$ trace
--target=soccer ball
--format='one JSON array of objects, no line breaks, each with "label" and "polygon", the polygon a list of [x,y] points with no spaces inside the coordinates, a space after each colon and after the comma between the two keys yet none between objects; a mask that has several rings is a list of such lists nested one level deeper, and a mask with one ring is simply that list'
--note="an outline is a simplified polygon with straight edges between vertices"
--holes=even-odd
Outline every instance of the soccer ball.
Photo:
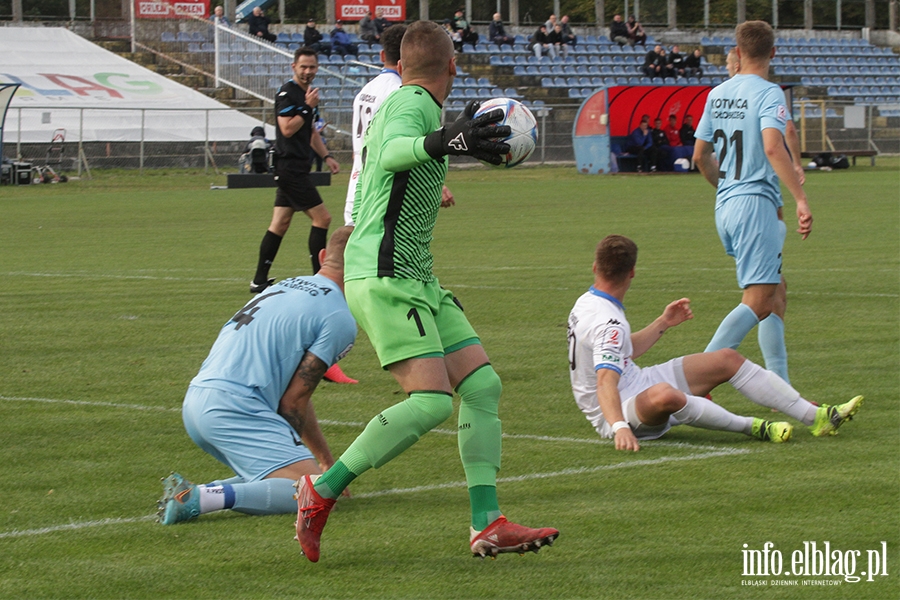
[{"label": "soccer ball", "polygon": [[510,145],[510,150],[502,159],[501,164],[495,165],[482,161],[488,166],[500,168],[511,168],[525,161],[534,151],[538,137],[538,129],[536,120],[531,111],[520,102],[509,98],[493,98],[482,103],[475,117],[498,108],[504,109],[504,118],[497,122],[497,126],[508,125],[511,129],[511,134],[505,138],[496,138],[495,141],[504,142]]}]

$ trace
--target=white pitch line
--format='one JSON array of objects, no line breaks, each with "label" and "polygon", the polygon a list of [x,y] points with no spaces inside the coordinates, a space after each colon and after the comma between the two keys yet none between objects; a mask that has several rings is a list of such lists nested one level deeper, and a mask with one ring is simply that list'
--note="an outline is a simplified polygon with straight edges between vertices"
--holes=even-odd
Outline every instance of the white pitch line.
[{"label": "white pitch line", "polygon": [[85,401],[66,399],[32,398],[34,397],[16,397],[0,396],[0,400],[7,401],[35,402],[61,404],[92,406],[116,408],[123,408],[146,411],[174,411],[181,412],[181,407],[175,408],[156,406],[150,406],[120,403],[116,403],[96,401]]},{"label": "white pitch line", "polygon": [[[583,475],[606,471],[645,466],[652,466],[672,462],[680,462],[725,456],[733,456],[747,454],[752,451],[745,449],[722,449],[718,451],[701,453],[677,457],[668,456],[652,459],[628,461],[607,465],[601,465],[593,467],[583,467],[566,469],[559,471],[544,473],[536,473],[510,477],[498,478],[497,483],[510,483],[574,475]],[[468,483],[464,481],[405,488],[397,488],[366,493],[354,494],[354,498],[370,498],[383,496],[405,494],[460,487],[465,488]]]},{"label": "white pitch line", "polygon": [[14,530],[6,532],[0,532],[0,539],[32,536],[63,531],[78,530],[108,525],[113,525],[124,524],[148,521],[157,519],[156,515],[147,515],[149,516],[130,518],[112,518],[53,526],[35,529],[25,530]]},{"label": "white pitch line", "polygon": [[[747,454],[752,451],[745,449],[722,449],[718,451],[701,453],[677,457],[661,457],[653,459],[628,461],[607,465],[573,468],[552,472],[528,474],[510,477],[498,478],[497,483],[511,483],[576,475],[584,475],[607,471],[647,466],[653,466],[667,463],[691,461],[724,456],[733,456]],[[142,517],[128,518],[113,518],[60,525],[28,530],[14,530],[7,532],[0,532],[0,539],[35,536],[63,531],[73,531],[103,526],[144,522],[156,519],[156,514]],[[452,482],[406,488],[396,488],[365,493],[355,493],[353,498],[373,498],[456,488],[466,488],[467,484],[465,481]]]},{"label": "white pitch line", "polygon": [[[181,412],[181,408],[165,407],[95,401],[83,401],[79,400],[0,396],[0,401],[35,402],[130,409],[146,411]],[[610,445],[612,441],[597,437],[591,438],[556,437],[540,435],[503,433],[502,438],[507,439],[518,439],[545,442],[573,443],[597,445]],[[717,451],[721,449],[715,446],[692,444],[684,442],[673,442],[662,440],[644,441],[644,443],[659,446],[679,447],[698,450]],[[363,428],[368,423],[362,422],[348,422],[324,419],[320,419],[319,424],[346,427],[354,427]],[[444,435],[457,435],[457,430],[433,429],[432,433]]]},{"label": "white pitch line", "polygon": [[[195,282],[225,282],[230,283],[243,281],[243,279],[223,277],[203,277],[113,274],[93,273],[48,273],[26,272],[7,272],[5,276],[12,277],[68,278],[89,278],[108,279]],[[789,290],[787,295],[801,295],[858,298],[899,298],[900,294],[847,292],[824,292]],[[462,283],[445,282],[447,288],[497,290],[521,290],[521,287],[481,285],[470,285]],[[484,267],[479,270],[487,271],[521,270],[525,271],[558,270],[558,267]],[[718,290],[692,290],[692,294],[735,294],[741,291],[735,288]],[[527,288],[533,290],[572,291],[582,290],[581,287],[563,286],[559,287],[541,288],[533,287]],[[733,268],[697,268],[692,270],[699,271],[733,271]],[[683,293],[683,290],[670,290],[663,288],[654,288],[658,291],[665,292]],[[877,272],[893,273],[888,268]],[[825,272],[840,271],[829,269],[818,269]],[[453,270],[455,267],[447,267],[443,270]],[[471,271],[472,267],[465,267],[466,271]],[[652,270],[647,266],[643,270]]]}]

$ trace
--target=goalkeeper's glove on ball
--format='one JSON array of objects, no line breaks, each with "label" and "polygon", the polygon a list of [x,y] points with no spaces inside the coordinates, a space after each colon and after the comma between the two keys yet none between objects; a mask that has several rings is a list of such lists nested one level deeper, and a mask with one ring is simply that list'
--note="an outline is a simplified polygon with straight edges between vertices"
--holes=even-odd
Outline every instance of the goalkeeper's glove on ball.
[{"label": "goalkeeper's glove on ball", "polygon": [[466,107],[459,119],[426,136],[424,140],[424,150],[435,160],[447,155],[466,155],[496,165],[502,163],[502,156],[509,152],[510,146],[505,143],[493,141],[491,139],[505,138],[511,134],[511,127],[493,125],[504,118],[503,110],[499,108],[473,118],[481,103],[477,101],[472,101]]}]

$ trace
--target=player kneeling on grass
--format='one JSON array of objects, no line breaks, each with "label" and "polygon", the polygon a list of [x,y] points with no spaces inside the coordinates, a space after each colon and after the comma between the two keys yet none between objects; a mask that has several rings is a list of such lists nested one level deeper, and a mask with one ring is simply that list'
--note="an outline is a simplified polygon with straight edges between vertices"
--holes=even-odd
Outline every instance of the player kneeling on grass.
[{"label": "player kneeling on grass", "polygon": [[344,227],[334,233],[326,248],[319,252],[320,269],[316,275],[283,280],[259,294],[226,322],[197,376],[192,381],[183,403],[183,420],[189,436],[202,449],[234,470],[236,477],[199,486],[174,473],[164,479],[164,495],[158,503],[160,523],[167,525],[189,520],[208,512],[226,509],[257,515],[282,514],[296,511],[293,482],[308,474],[318,474],[335,463],[317,420],[310,398],[329,365],[336,364],[353,346],[357,328],[343,295],[344,249],[352,228]]},{"label": "player kneeling on grass", "polygon": [[602,437],[615,439],[615,449],[638,451],[639,440],[658,439],[676,424],[741,433],[766,441],[781,443],[790,439],[794,427],[788,422],[775,422],[733,414],[703,396],[720,384],[727,382],[754,403],[775,409],[807,425],[814,436],[835,435],[839,427],[856,413],[863,398],[858,396],[839,406],[817,406],[806,400],[779,376],[749,361],[734,350],[726,349],[676,358],[663,364],[642,369],[632,361],[653,347],[667,329],[693,318],[688,298],[683,298],[669,304],[658,318],[642,330],[632,333],[624,312],[623,300],[635,275],[637,245],[624,236],[610,235],[599,243],[593,264],[594,284],[575,304],[568,319],[568,337],[571,382],[576,401],[590,422]]}]

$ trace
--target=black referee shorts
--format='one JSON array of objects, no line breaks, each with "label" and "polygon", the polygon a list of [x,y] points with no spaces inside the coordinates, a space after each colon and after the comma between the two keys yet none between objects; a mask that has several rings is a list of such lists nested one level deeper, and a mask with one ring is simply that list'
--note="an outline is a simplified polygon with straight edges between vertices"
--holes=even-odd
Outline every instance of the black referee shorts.
[{"label": "black referee shorts", "polygon": [[303,165],[303,161],[298,160],[282,159],[275,162],[275,177],[277,188],[274,206],[279,207],[290,207],[296,212],[310,209],[324,203],[316,188],[312,183],[309,176],[309,165]]}]

